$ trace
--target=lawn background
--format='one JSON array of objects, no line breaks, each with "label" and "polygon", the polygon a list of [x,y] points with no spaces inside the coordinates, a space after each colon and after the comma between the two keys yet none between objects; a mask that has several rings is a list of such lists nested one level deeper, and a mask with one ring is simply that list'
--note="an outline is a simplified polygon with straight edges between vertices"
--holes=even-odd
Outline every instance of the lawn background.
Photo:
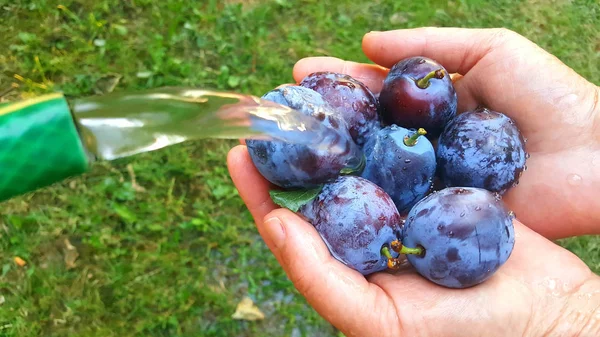
[{"label": "lawn background", "polygon": [[[0,204],[0,336],[296,336],[338,336],[337,332],[321,319],[297,293],[257,235],[248,213],[232,185],[226,169],[225,155],[234,142],[210,140],[184,144],[110,163],[98,163],[89,174]],[[282,83],[290,82],[292,65],[300,58],[313,55],[330,55],[358,61],[367,61],[360,48],[361,37],[368,31],[423,26],[506,27],[515,30],[541,45],[595,84],[600,84],[600,4],[595,0],[459,1],[336,0],[272,1],[104,0],[0,0],[0,93],[14,82],[20,87],[3,97],[8,101],[58,90],[74,97],[170,85],[217,88],[260,95]],[[583,258],[595,272],[600,272],[600,237],[584,237],[559,242]],[[266,314],[265,321],[243,322],[230,318],[238,302],[249,295]],[[16,255],[28,263],[21,269],[12,261]]]}]

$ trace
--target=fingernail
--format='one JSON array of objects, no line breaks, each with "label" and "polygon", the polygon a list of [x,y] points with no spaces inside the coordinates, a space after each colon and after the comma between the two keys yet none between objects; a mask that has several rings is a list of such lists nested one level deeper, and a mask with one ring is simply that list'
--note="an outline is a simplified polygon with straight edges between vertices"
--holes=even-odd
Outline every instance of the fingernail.
[{"label": "fingernail", "polygon": [[285,230],[279,218],[273,217],[266,220],[263,226],[265,230],[265,235],[275,248],[279,249],[282,246],[285,239]]}]

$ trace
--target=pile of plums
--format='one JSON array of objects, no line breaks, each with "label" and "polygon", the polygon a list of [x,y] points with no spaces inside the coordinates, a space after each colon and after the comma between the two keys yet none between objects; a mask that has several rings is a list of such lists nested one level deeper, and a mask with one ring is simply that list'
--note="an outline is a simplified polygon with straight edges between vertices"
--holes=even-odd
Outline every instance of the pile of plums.
[{"label": "pile of plums", "polygon": [[327,152],[307,145],[273,140],[250,139],[245,142],[253,162],[260,174],[278,188],[278,204],[286,207],[285,192],[291,196],[309,189],[318,191],[297,209],[318,231],[334,258],[364,275],[385,271],[394,271],[405,261],[425,278],[439,285],[451,288],[465,288],[477,285],[488,279],[507,261],[513,249],[515,240],[513,224],[514,214],[508,210],[502,199],[503,194],[516,185],[526,166],[525,140],[514,121],[503,113],[482,107],[469,111],[457,112],[457,95],[450,75],[442,65],[427,57],[412,57],[400,61],[391,68],[377,96],[361,82],[346,74],[323,72],[311,73],[297,85],[280,87],[267,93],[263,98],[289,107],[317,119],[329,127],[334,128],[362,150],[361,164],[350,169],[343,165],[349,162],[352,151]]}]

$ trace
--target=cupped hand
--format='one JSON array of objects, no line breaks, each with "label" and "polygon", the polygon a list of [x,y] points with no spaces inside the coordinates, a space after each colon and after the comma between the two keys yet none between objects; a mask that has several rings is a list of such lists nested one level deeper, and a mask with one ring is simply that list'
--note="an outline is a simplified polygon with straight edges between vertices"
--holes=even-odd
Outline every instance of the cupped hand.
[{"label": "cupped hand", "polygon": [[317,71],[334,71],[348,74],[362,81],[377,94],[390,67],[403,58],[422,55],[437,60],[450,72],[458,74],[455,84],[459,99],[459,113],[483,105],[511,116],[528,139],[527,150],[531,155],[519,185],[504,196],[505,202],[528,227],[515,219],[516,245],[508,261],[487,281],[475,287],[460,290],[443,288],[428,281],[410,269],[393,274],[382,272],[365,277],[334,259],[312,225],[293,212],[277,207],[269,197],[270,185],[255,168],[244,145],[237,146],[229,152],[228,165],[232,179],[253,216],[260,234],[295,286],[318,313],[348,336],[432,336],[439,337],[462,336],[600,336],[600,279],[575,255],[546,239],[600,232],[600,203],[593,192],[600,190],[600,134],[599,89],[527,39],[507,30],[432,28],[369,33],[363,40],[364,53],[377,65],[360,64],[333,58],[310,58],[299,61],[293,71],[297,82],[310,73]]},{"label": "cupped hand", "polygon": [[541,234],[552,239],[579,235],[600,233],[600,199],[596,197],[600,188],[600,88],[582,77],[555,57],[520,35],[509,30],[501,29],[421,28],[415,29],[368,33],[363,40],[364,54],[377,65],[361,64],[329,57],[317,57],[300,60],[294,68],[294,77],[297,82],[314,71],[334,71],[348,74],[362,81],[374,92],[378,93],[389,68],[404,57],[425,56],[440,62],[450,73],[456,73],[455,86],[458,96],[458,113],[464,112],[481,105],[506,114],[514,119],[527,140],[526,149],[530,155],[527,164],[528,170],[524,172],[517,187],[510,190],[504,197],[506,203],[526,225]]},{"label": "cupped hand", "polygon": [[253,217],[262,237],[297,289],[317,312],[347,336],[373,337],[455,337],[485,336],[490,337],[576,336],[587,337],[600,336],[600,279],[589,270],[584,263],[571,253],[554,244],[520,223],[515,221],[516,245],[510,258],[489,280],[475,287],[460,290],[443,288],[428,281],[410,269],[394,274],[382,272],[365,277],[334,259],[313,226],[291,211],[276,207],[269,195],[270,185],[255,168],[244,144],[231,149],[228,158],[228,165],[232,179]]}]

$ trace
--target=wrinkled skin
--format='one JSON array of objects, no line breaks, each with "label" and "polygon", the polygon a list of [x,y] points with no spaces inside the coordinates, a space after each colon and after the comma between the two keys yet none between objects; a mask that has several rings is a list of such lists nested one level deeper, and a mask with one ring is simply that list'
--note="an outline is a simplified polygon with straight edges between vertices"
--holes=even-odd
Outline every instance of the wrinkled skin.
[{"label": "wrinkled skin", "polygon": [[478,109],[460,114],[448,125],[439,138],[437,153],[439,176],[445,186],[477,187],[502,194],[516,184],[525,167],[526,161],[525,142],[515,122],[504,114],[483,108]]},{"label": "wrinkled skin", "polygon": [[[339,178],[335,182],[326,185],[317,197],[310,203],[304,206],[300,211],[315,228],[322,238],[334,258],[364,275],[387,269],[387,258],[381,254],[381,248],[397,239],[401,219],[390,197],[380,188],[374,184],[362,178],[354,176],[344,176]],[[398,256],[392,252],[392,256]]]},{"label": "wrinkled skin", "polygon": [[377,99],[371,91],[361,82],[347,75],[333,72],[317,72],[308,75],[301,81],[299,85],[316,91],[322,95],[324,100],[326,101],[341,114],[342,118],[347,122],[351,136],[358,145],[363,145],[370,136],[380,128],[379,117],[377,111]]},{"label": "wrinkled skin", "polygon": [[279,141],[255,140],[247,140],[246,143],[253,162],[264,177],[272,183],[283,188],[291,188],[314,187],[320,184],[332,181],[339,176],[342,169],[346,168],[347,164],[354,161],[352,147],[355,146],[348,132],[346,123],[336,114],[331,106],[315,91],[299,86],[287,86],[269,92],[261,98],[290,107],[303,113],[317,118],[326,126],[334,129],[342,136],[335,139],[331,146],[339,146],[346,150],[339,153],[334,153],[301,144],[295,144]]},{"label": "wrinkled skin", "polygon": [[486,281],[507,261],[512,252],[516,240],[512,221],[514,217],[506,208],[501,199],[496,197],[490,192],[482,189],[451,187],[431,194],[416,204],[411,210],[402,232],[402,243],[408,247],[424,246],[425,252],[424,256],[408,254],[408,260],[422,276],[435,283],[450,288],[468,288]]},{"label": "wrinkled skin", "polygon": [[[425,128],[428,132],[428,137],[432,138],[438,135],[449,121],[456,115],[457,107],[457,95],[448,72],[438,63],[431,59],[424,57],[410,57],[400,61],[393,66],[385,79],[379,97],[379,112],[385,125],[395,124],[408,128]],[[429,73],[442,68],[442,78],[433,78],[429,80],[429,86],[422,88],[416,85],[415,80],[423,78]]]},{"label": "wrinkled skin", "polygon": [[433,146],[426,137],[420,136],[414,146],[408,146],[403,142],[406,136],[412,136],[416,131],[393,125],[382,129],[370,139],[363,148],[367,161],[361,176],[373,182],[385,190],[390,196],[400,212],[407,212],[416,202],[424,197],[430,190],[436,169],[436,159]]}]

